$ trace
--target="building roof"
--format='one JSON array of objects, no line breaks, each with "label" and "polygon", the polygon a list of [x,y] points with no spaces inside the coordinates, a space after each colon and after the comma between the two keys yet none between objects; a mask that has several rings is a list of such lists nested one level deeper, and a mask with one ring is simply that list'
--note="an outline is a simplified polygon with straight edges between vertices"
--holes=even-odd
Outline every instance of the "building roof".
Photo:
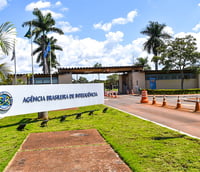
[{"label": "building roof", "polygon": [[111,67],[78,67],[64,68],[60,68],[58,69],[58,73],[64,73],[81,74],[86,74],[103,73],[122,73],[134,71],[143,71],[143,67],[141,66],[113,66]]}]

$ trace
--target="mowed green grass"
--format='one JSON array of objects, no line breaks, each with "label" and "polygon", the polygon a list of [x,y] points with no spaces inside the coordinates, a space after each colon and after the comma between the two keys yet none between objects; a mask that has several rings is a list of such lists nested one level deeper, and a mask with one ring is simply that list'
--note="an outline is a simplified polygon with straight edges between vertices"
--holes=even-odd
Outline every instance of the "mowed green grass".
[{"label": "mowed green grass", "polygon": [[[133,171],[142,172],[164,172],[171,171],[169,172],[180,171],[182,172],[187,171],[200,171],[200,140],[192,138],[171,130],[159,126],[147,121],[142,120],[125,113],[109,107],[108,111],[102,114],[102,110],[106,107],[103,105],[96,105],[94,106],[82,107],[77,110],[59,111],[49,112],[49,117],[53,120],[48,121],[48,127],[40,127],[41,121],[37,120],[37,114],[32,114],[13,116],[0,119],[0,171],[4,171],[3,170],[12,158],[29,133],[74,130],[87,129],[97,129],[105,139],[128,165]],[[83,114],[82,119],[75,119],[75,117],[68,117],[62,124],[59,119],[53,119],[60,116],[89,110],[98,109],[93,115]],[[18,123],[29,122],[24,131],[17,131]]]}]

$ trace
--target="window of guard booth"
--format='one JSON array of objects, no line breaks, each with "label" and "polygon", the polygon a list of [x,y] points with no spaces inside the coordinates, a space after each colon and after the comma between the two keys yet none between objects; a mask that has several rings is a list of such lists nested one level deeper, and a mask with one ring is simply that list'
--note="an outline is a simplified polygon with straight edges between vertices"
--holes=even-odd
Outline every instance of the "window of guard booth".
[{"label": "window of guard booth", "polygon": [[[179,73],[170,73],[166,74],[146,74],[145,78],[146,80],[150,80],[150,78],[156,78],[156,80],[172,80],[181,79],[181,74]],[[196,77],[197,76],[193,73],[184,73],[184,78],[187,79],[195,79]]]},{"label": "window of guard booth", "polygon": [[[36,77],[38,78],[34,78],[34,84],[51,84],[50,77]],[[58,77],[52,77],[52,84],[58,84]],[[32,78],[30,78],[30,84],[32,84]]]}]

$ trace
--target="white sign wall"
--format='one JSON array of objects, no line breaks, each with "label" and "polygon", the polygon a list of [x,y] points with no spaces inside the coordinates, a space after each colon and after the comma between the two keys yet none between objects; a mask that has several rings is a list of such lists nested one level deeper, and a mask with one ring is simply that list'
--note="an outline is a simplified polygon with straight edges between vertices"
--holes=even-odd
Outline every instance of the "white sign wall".
[{"label": "white sign wall", "polygon": [[104,91],[103,84],[54,84],[52,85],[24,85],[4,86],[0,86],[0,117],[11,116],[15,115],[32,113],[46,111],[56,110],[69,108],[85,106],[99,104],[104,104]]}]

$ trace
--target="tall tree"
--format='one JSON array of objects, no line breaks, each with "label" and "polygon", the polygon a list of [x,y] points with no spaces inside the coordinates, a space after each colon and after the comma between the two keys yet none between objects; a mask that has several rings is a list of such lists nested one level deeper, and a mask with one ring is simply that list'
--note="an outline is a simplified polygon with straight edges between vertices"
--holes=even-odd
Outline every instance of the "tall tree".
[{"label": "tall tree", "polygon": [[11,71],[6,63],[1,63],[0,66],[0,78],[3,82],[4,81],[6,80],[8,75]]},{"label": "tall tree", "polygon": [[161,61],[164,66],[164,69],[169,69],[167,70],[176,69],[180,70],[181,74],[181,89],[183,89],[184,81],[184,70],[189,67],[194,65],[200,62],[200,53],[197,51],[196,40],[193,36],[189,35],[186,36],[182,38],[175,38],[175,39],[170,41],[165,45],[159,49],[161,54],[162,61]]},{"label": "tall tree", "polygon": [[14,26],[10,22],[6,22],[0,25],[0,52],[2,51],[3,54],[8,55],[11,50],[13,50],[14,44],[14,39],[13,35],[14,37],[16,33],[15,30]]},{"label": "tall tree", "polygon": [[80,76],[77,82],[80,83],[88,83],[88,81],[86,77]]},{"label": "tall tree", "polygon": [[94,67],[98,68],[96,67],[102,67],[102,64],[97,62],[97,63],[94,64]]},{"label": "tall tree", "polygon": [[[14,37],[16,33],[14,26],[10,22],[6,22],[0,25],[0,55],[9,55],[9,53],[12,49],[13,51],[14,45]],[[6,63],[1,63],[0,66],[0,76],[1,80],[5,80],[9,72],[11,72],[11,71],[7,65]]]},{"label": "tall tree", "polygon": [[148,57],[145,58],[139,57],[135,60],[137,60],[135,64],[133,65],[136,66],[142,66],[145,67],[143,68],[147,70],[151,69],[151,68],[148,63]]},{"label": "tall tree", "polygon": [[[56,44],[57,41],[58,40],[53,37],[49,38],[46,37],[45,42],[46,46],[47,45],[49,41],[50,42],[51,50],[48,54],[47,58],[49,55],[50,57],[47,61],[48,71],[50,71],[50,64],[51,66],[51,68],[56,68],[59,64],[56,58],[55,50],[59,50],[62,51],[62,47]],[[45,66],[44,63],[43,45],[43,39],[41,38],[39,38],[33,42],[39,46],[33,51],[33,55],[38,54],[37,59],[37,63],[39,63],[39,66],[43,67],[43,71],[45,71],[44,66]],[[51,59],[51,63],[50,62]]]},{"label": "tall tree", "polygon": [[[64,32],[60,29],[56,27],[55,26],[55,21],[52,17],[51,13],[48,13],[45,15],[44,16],[40,10],[36,8],[35,10],[34,8],[33,14],[36,18],[30,21],[25,22],[21,25],[24,27],[25,26],[33,27],[33,30],[30,32],[33,33],[29,36],[34,36],[34,40],[37,41],[37,39],[40,39],[40,43],[42,47],[42,54],[44,54],[45,50],[45,49],[47,46],[47,41],[46,43],[47,35],[48,33],[52,32],[60,34],[64,34]],[[43,71],[44,73],[48,73],[50,72],[45,65],[45,63],[43,63]],[[49,57],[45,58],[46,62],[46,64],[48,60],[49,62],[48,58]]]},{"label": "tall tree", "polygon": [[[97,63],[94,64],[94,66],[95,68],[102,67],[102,64],[97,62]],[[100,73],[98,73],[98,80],[100,80]]]},{"label": "tall tree", "polygon": [[[148,26],[143,30],[142,29],[141,34],[147,35],[149,37],[145,43],[144,44],[144,50],[147,50],[148,54],[153,53],[154,56],[158,56],[159,54],[157,48],[164,44],[164,40],[167,39],[171,38],[171,37],[168,33],[164,32],[164,28],[167,26],[164,24],[160,24],[157,22],[150,21]],[[155,66],[155,70],[158,70],[158,60],[154,60]]]},{"label": "tall tree", "polygon": [[106,87],[110,87],[108,88],[113,89],[114,86],[117,86],[118,87],[119,78],[118,74],[114,74],[107,76],[106,85]]}]

